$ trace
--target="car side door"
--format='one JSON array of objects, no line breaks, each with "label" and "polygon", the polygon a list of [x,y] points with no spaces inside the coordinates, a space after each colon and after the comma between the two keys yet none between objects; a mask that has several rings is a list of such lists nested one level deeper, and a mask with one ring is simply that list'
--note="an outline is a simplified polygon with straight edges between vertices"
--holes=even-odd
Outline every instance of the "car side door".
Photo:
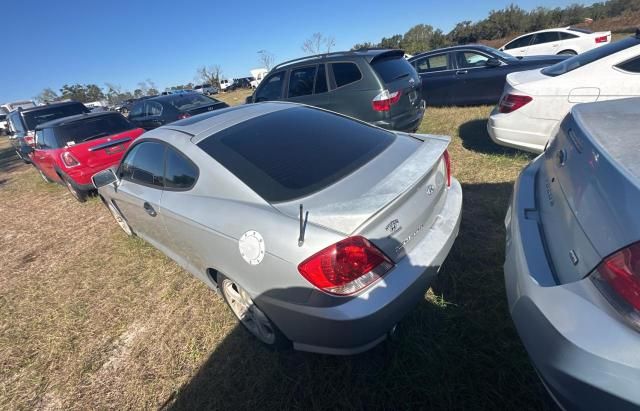
[{"label": "car side door", "polygon": [[146,100],[144,106],[144,119],[145,129],[150,130],[162,126],[166,122],[163,116],[164,107],[161,103],[154,101],[150,101]]},{"label": "car side door", "polygon": [[509,54],[518,57],[522,57],[526,55],[528,48],[532,41],[534,36],[535,35],[531,34],[517,38],[510,42],[505,45],[502,49]]},{"label": "car side door", "polygon": [[[506,63],[489,54],[474,50],[461,50],[455,52],[455,58],[457,67],[456,71],[456,75],[458,79],[455,90],[455,99],[453,104],[465,105],[484,104],[495,104],[499,99],[503,91],[507,72],[506,67]],[[488,64],[490,59],[500,62],[500,66],[493,66]]]},{"label": "car side door", "polygon": [[35,144],[33,153],[31,157],[33,164],[46,176],[51,180],[55,181],[59,181],[60,179],[56,172],[55,168],[56,160],[55,156],[57,152],[57,141],[55,137],[54,130],[49,128],[38,130],[35,134]]},{"label": "car side door", "polygon": [[456,80],[455,72],[454,68],[451,64],[451,53],[446,52],[426,56],[415,59],[411,63],[419,74],[421,81],[421,89],[422,97],[425,101],[427,105],[438,106],[450,104],[452,100],[451,88],[454,84]]},{"label": "car side door", "polygon": [[554,55],[561,51],[559,48],[560,46],[560,37],[558,31],[551,31],[547,32],[543,32],[535,34],[530,46],[527,49],[526,54],[527,56],[544,55]]},{"label": "car side door", "polygon": [[254,95],[254,102],[282,100],[285,81],[286,70],[281,70],[270,75],[261,81]]},{"label": "car side door", "polygon": [[325,64],[318,64],[291,69],[289,73],[286,91],[286,100],[288,101],[306,104],[326,109],[329,105],[329,99],[328,94],[326,68]]},{"label": "car side door", "polygon": [[166,232],[159,218],[162,212],[160,206],[164,183],[164,169],[165,145],[160,142],[152,140],[146,140],[132,146],[125,155],[117,171],[119,182],[113,196],[113,202],[136,234],[158,248],[165,249]]}]

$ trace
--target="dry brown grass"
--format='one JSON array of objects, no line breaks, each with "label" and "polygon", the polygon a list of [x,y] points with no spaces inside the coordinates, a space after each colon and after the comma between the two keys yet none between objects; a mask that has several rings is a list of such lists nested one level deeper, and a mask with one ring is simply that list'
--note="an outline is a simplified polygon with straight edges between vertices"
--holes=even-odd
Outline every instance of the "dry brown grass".
[{"label": "dry brown grass", "polygon": [[[6,139],[0,140],[0,250],[0,409],[131,409],[164,407],[169,409],[342,408],[490,408],[537,409],[544,407],[540,386],[513,329],[506,308],[502,278],[504,235],[502,222],[513,180],[529,156],[491,144],[484,128],[489,107],[429,109],[420,131],[454,136],[451,148],[455,174],[462,183],[465,197],[461,233],[443,269],[438,284],[400,326],[398,339],[354,358],[337,358],[291,352],[272,352],[242,331],[220,298],[142,240],[125,237],[97,199],[79,205],[61,186],[45,184],[31,167],[13,161]],[[232,103],[244,100],[245,91],[219,95]]]}]

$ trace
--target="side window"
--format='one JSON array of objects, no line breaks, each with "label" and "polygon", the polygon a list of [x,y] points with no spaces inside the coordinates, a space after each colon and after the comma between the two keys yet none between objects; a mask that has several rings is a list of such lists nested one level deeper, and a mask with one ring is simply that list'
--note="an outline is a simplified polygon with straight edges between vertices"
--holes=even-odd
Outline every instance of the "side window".
[{"label": "side window", "polygon": [[46,148],[46,146],[44,142],[44,134],[43,130],[37,130],[35,133],[35,148],[38,149],[42,149]]},{"label": "side window", "polygon": [[171,148],[168,148],[166,157],[165,180],[164,180],[166,188],[179,189],[185,190],[191,188],[194,184],[198,176],[198,170],[196,166],[182,154]]},{"label": "side window", "polygon": [[327,92],[327,81],[326,76],[325,65],[321,63],[318,67],[315,83],[315,89],[314,93],[317,94]]},{"label": "side window", "polygon": [[129,114],[129,119],[133,119],[138,118],[143,116],[143,113],[145,105],[144,102],[138,102],[133,105]]},{"label": "side window", "polygon": [[52,128],[45,128],[43,131],[43,143],[45,147],[43,147],[49,149],[54,148],[58,148],[59,145],[56,137],[55,130]]},{"label": "side window", "polygon": [[633,73],[640,73],[640,56],[633,58],[617,65],[616,67],[622,70]]},{"label": "side window", "polygon": [[507,50],[512,49],[525,47],[529,46],[533,37],[533,35],[527,35],[512,41],[512,42],[508,43],[504,48]]},{"label": "side window", "polygon": [[362,75],[359,69],[356,64],[352,63],[332,63],[331,66],[336,85],[336,87],[340,87],[357,81],[361,79]]},{"label": "side window", "polygon": [[569,33],[563,32],[559,32],[560,41],[561,40],[567,40],[576,38],[579,36]]},{"label": "side window", "polygon": [[145,185],[163,187],[164,161],[165,146],[163,144],[154,142],[144,142],[135,146],[132,150],[128,152],[122,162],[118,173],[120,178]]},{"label": "side window", "polygon": [[258,102],[265,101],[281,99],[282,95],[282,88],[284,81],[284,76],[285,72],[281,71],[270,76],[266,78],[261,82],[260,89],[256,92],[256,96],[255,101]]},{"label": "side window", "polygon": [[448,66],[448,54],[440,54],[438,55],[430,56],[414,61],[414,66],[419,73],[433,72],[447,70]]},{"label": "side window", "polygon": [[316,73],[316,65],[291,70],[291,73],[289,79],[289,86],[288,97],[295,97],[313,94],[314,80]]},{"label": "side window", "polygon": [[145,116],[158,116],[162,114],[162,105],[159,103],[151,101],[147,101],[145,104],[145,108],[144,113]]},{"label": "side window", "polygon": [[457,57],[458,64],[458,68],[469,68],[484,67],[489,57],[483,54],[478,53],[469,51],[464,52],[460,52],[456,53]]},{"label": "side window", "polygon": [[16,133],[22,134],[26,133],[26,131],[23,124],[19,113],[14,113],[10,118],[13,129]]},{"label": "side window", "polygon": [[542,44],[553,42],[559,40],[558,32],[543,32],[535,35],[535,37],[533,41],[533,45]]}]

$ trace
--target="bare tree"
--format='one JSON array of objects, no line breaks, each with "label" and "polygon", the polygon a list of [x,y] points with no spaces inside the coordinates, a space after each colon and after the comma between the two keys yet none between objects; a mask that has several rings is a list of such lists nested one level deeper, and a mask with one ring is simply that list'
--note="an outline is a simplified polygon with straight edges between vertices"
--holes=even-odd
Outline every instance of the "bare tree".
[{"label": "bare tree", "polygon": [[274,60],[275,56],[266,50],[260,50],[258,51],[260,64],[269,71],[270,71],[273,65]]},{"label": "bare tree", "polygon": [[50,88],[44,88],[41,93],[34,97],[35,100],[39,103],[46,103],[54,101],[59,98],[58,94],[53,90]]},{"label": "bare tree", "polygon": [[322,33],[316,32],[309,38],[304,41],[301,47],[303,52],[308,54],[312,54],[329,53],[335,45],[335,40],[334,36],[327,36],[325,37]]},{"label": "bare tree", "polygon": [[210,84],[217,87],[220,87],[220,82],[222,75],[222,69],[220,65],[212,65],[208,67],[204,66],[197,69],[197,78],[205,84]]}]

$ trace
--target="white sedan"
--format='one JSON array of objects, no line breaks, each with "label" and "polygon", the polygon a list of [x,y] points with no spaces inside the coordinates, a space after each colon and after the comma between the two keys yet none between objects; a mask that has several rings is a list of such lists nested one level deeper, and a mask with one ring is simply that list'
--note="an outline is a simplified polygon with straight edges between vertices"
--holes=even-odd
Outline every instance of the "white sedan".
[{"label": "white sedan", "polygon": [[543,151],[549,138],[557,128],[560,122],[575,104],[640,96],[640,33],[571,58],[545,68],[508,74],[501,100],[491,113],[487,126],[488,132],[494,142],[498,144],[538,153]]},{"label": "white sedan", "polygon": [[593,32],[590,30],[578,28],[567,27],[552,29],[542,30],[520,36],[500,48],[503,51],[516,57],[536,55],[550,55],[563,54],[574,55],[579,54],[600,46],[610,43],[611,39],[611,32]]}]

